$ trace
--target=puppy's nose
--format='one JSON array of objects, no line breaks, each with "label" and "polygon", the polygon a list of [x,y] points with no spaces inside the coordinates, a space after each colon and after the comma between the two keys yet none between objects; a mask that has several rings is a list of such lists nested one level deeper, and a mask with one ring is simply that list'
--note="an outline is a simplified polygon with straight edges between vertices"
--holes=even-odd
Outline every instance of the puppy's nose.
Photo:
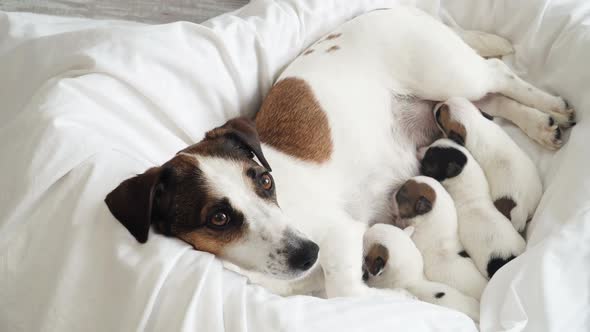
[{"label": "puppy's nose", "polygon": [[308,240],[300,241],[300,245],[293,248],[288,259],[288,263],[291,269],[305,271],[309,269],[313,266],[317,259],[319,250],[319,246],[315,243]]}]

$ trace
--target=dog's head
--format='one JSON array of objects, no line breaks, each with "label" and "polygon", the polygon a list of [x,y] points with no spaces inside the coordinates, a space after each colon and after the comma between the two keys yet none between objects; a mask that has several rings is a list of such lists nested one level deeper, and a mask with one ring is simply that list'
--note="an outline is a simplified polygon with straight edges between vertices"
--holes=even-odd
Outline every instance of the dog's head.
[{"label": "dog's head", "polygon": [[436,123],[444,136],[454,141],[458,144],[464,146],[468,138],[470,130],[481,120],[490,119],[494,119],[480,110],[472,103],[468,99],[455,97],[443,102],[436,104],[433,110]]},{"label": "dog's head", "polygon": [[418,154],[421,161],[420,170],[421,174],[435,179],[439,181],[443,181],[447,179],[455,177],[461,173],[468,161],[468,158],[463,147],[448,139],[439,139],[427,148],[423,148],[419,150]]},{"label": "dog's head", "polygon": [[[198,250],[214,254],[242,268],[267,273],[279,278],[296,278],[311,268],[317,260],[319,247],[289,226],[287,218],[278,206],[276,194],[276,185],[270,173],[271,169],[263,154],[254,123],[246,118],[236,118],[208,132],[202,141],[179,152],[170,160],[161,166],[151,168],[141,174],[124,181],[106,197],[105,201],[112,213],[140,243],[147,242],[150,225],[154,226],[156,231],[165,235],[178,237]],[[254,161],[254,155],[259,160],[259,164]]]}]

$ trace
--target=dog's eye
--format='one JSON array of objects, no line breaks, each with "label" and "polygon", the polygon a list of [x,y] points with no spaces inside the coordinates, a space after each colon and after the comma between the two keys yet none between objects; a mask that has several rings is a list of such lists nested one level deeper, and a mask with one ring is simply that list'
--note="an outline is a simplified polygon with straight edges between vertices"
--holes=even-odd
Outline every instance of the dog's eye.
[{"label": "dog's eye", "polygon": [[267,190],[271,190],[273,186],[273,181],[271,176],[267,173],[266,173],[262,175],[260,179],[260,184],[263,189],[269,191]]},{"label": "dog's eye", "polygon": [[215,227],[222,227],[226,226],[229,222],[230,218],[226,213],[222,212],[217,212],[211,216],[209,220],[209,224]]}]

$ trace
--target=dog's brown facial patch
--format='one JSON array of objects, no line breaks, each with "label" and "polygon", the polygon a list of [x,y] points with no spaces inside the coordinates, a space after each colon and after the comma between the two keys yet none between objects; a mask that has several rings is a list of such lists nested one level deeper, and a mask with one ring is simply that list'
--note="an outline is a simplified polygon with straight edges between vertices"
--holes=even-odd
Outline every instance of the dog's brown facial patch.
[{"label": "dog's brown facial patch", "polygon": [[333,146],[329,124],[326,115],[315,97],[313,92],[306,82],[297,78],[286,78],[275,84],[265,99],[256,118],[256,125],[261,141],[285,153],[303,160],[319,163],[323,163],[329,159],[333,150]]},{"label": "dog's brown facial patch", "polygon": [[[229,244],[237,242],[244,237],[248,227],[244,220],[243,215],[238,211],[233,210],[226,199],[222,199],[215,201],[211,201],[206,204],[201,211],[201,218],[199,227],[191,231],[178,234],[177,237],[190,244],[197,250],[208,252],[223,257],[223,251]],[[211,221],[217,213],[223,213],[229,220],[226,226],[217,226]]]},{"label": "dog's brown facial patch", "polygon": [[246,178],[250,178],[252,187],[254,191],[261,198],[272,202],[278,205],[276,198],[274,179],[273,179],[272,175],[263,168],[259,167],[244,167]]},{"label": "dog's brown facial patch", "polygon": [[[212,253],[218,255],[222,254],[223,247],[232,242],[237,241],[245,234],[247,227],[241,212],[234,210],[227,198],[215,196],[210,190],[211,186],[200,171],[197,159],[185,154],[179,154],[162,166],[163,171],[169,174],[162,174],[154,199],[152,214],[152,222],[156,230],[164,235],[175,236],[192,245],[195,249]],[[213,219],[221,214],[227,218],[227,222],[221,225]]]},{"label": "dog's brown facial patch", "polygon": [[306,50],[303,54],[304,55],[308,55],[314,52],[314,49],[310,49]]},{"label": "dog's brown facial patch", "polygon": [[517,204],[509,197],[502,197],[493,202],[498,211],[500,211],[504,216],[510,220],[511,218],[511,212],[513,208],[517,206]]},{"label": "dog's brown facial patch", "polygon": [[462,124],[451,118],[449,106],[443,103],[436,112],[436,121],[444,133],[446,137],[456,142],[456,143],[464,146],[467,134],[465,128]]},{"label": "dog's brown facial patch", "polygon": [[[214,196],[210,189],[214,184],[208,183],[199,166],[199,156],[211,156],[233,160],[241,164],[244,169],[256,168],[260,174],[270,172],[270,167],[262,152],[253,121],[243,118],[235,118],[225,124],[208,132],[202,141],[181,151],[170,160],[161,166],[151,168],[143,173],[126,180],[106,196],[105,201],[110,211],[127,230],[142,244],[148,240],[149,229],[152,224],[158,232],[168,236],[176,236],[192,244],[195,248],[215,253],[220,251],[222,244],[238,239],[243,232],[244,222],[242,214],[231,207],[227,198]],[[222,227],[217,223],[211,223],[211,213],[222,209],[230,221]],[[274,199],[274,184],[271,191],[266,193],[270,199]],[[253,159],[255,155],[263,166],[259,166]],[[200,237],[203,241],[195,241]]]},{"label": "dog's brown facial patch", "polygon": [[419,183],[413,180],[407,180],[400,188],[396,194],[395,197],[398,207],[399,215],[402,218],[412,218],[427,213],[432,210],[436,200],[436,192],[427,184],[423,183]]},{"label": "dog's brown facial patch", "polygon": [[388,249],[384,246],[380,244],[374,244],[369,250],[364,259],[364,264],[366,268],[372,275],[376,275],[383,269],[387,262],[389,257]]},{"label": "dog's brown facial patch", "polygon": [[333,45],[335,46],[332,46],[326,50],[326,53],[330,53],[338,50],[341,48],[337,45]]}]

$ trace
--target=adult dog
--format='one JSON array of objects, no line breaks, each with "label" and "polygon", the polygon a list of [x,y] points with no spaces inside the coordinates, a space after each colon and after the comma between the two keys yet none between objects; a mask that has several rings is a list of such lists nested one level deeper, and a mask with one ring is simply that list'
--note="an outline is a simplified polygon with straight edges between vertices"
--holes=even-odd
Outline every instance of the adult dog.
[{"label": "adult dog", "polygon": [[[457,96],[473,100],[506,96],[529,107],[528,120],[519,119],[519,123],[538,129],[526,131],[531,137],[552,147],[561,143],[558,128],[551,126],[554,122],[564,127],[569,125],[573,115],[564,100],[539,90],[519,78],[498,59],[483,59],[453,31],[432,17],[414,8],[397,6],[389,10],[378,10],[353,19],[305,50],[282,74],[263,102],[254,124],[245,118],[234,119],[207,133],[202,141],[179,152],[169,162],[123,182],[107,196],[106,203],[115,217],[141,242],[146,242],[151,224],[158,232],[184,240],[196,249],[209,252],[244,269],[262,273],[261,283],[283,293],[306,292],[319,286],[315,281],[319,271],[327,297],[363,295],[372,292],[362,281],[362,238],[369,223],[390,221],[396,213],[390,207],[391,195],[402,182],[418,173],[417,147],[430,144],[439,133],[432,116],[433,103]],[[295,278],[301,287],[277,288],[275,280]],[[484,109],[488,114],[509,114],[510,109]]]}]

